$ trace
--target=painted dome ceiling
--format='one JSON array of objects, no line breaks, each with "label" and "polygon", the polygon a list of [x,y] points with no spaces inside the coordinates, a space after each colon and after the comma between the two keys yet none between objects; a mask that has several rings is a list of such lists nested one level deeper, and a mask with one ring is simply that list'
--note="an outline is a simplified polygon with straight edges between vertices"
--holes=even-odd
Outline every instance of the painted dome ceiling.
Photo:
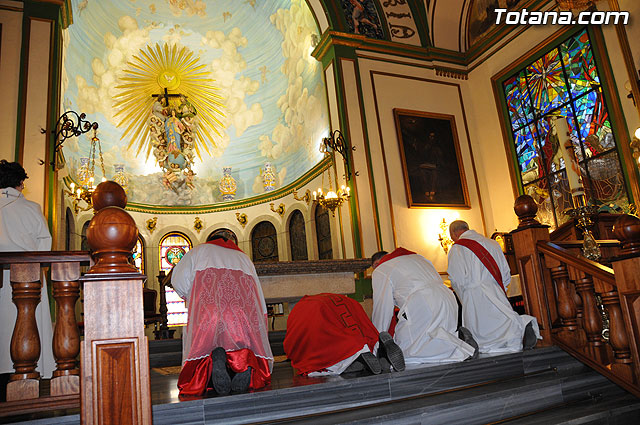
[{"label": "painted dome ceiling", "polygon": [[[140,204],[172,206],[213,204],[220,202],[233,185],[223,173],[224,168],[236,183],[235,199],[249,198],[264,192],[263,181],[275,180],[275,187],[282,187],[296,180],[323,158],[318,148],[322,137],[329,134],[326,95],[321,64],[310,56],[311,45],[319,39],[318,28],[305,0],[218,0],[214,1],[168,0],[123,0],[101,1],[73,0],[73,24],[66,30],[63,69],[63,109],[87,113],[87,120],[99,122],[98,136],[101,142],[106,178],[113,179],[117,168],[128,180],[129,201]],[[80,183],[82,166],[90,155],[91,133],[66,141],[63,152],[71,178]],[[103,177],[96,158],[96,181]],[[273,176],[263,171],[270,168],[274,171]]]}]

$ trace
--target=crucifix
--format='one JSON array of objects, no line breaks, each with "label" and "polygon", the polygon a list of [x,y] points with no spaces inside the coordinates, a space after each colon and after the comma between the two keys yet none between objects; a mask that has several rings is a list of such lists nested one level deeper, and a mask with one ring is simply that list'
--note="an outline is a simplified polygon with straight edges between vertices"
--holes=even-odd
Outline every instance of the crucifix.
[{"label": "crucifix", "polygon": [[[164,87],[164,93],[161,94],[166,98],[167,102],[167,106],[169,106],[169,99],[172,97],[177,98],[181,95],[178,93],[168,93],[168,91],[166,87]],[[152,94],[151,96],[154,98],[156,98],[161,95],[157,94]]]}]

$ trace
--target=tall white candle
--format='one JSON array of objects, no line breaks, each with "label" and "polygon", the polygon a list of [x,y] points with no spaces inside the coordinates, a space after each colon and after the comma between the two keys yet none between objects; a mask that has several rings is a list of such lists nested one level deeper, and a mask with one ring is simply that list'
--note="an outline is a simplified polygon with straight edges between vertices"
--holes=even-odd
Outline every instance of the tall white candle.
[{"label": "tall white candle", "polygon": [[571,140],[571,136],[567,122],[565,117],[558,117],[554,119],[555,128],[560,150],[565,163],[565,167],[570,189],[573,195],[577,195],[582,194],[584,190],[582,185],[578,166],[574,152],[574,148]]}]

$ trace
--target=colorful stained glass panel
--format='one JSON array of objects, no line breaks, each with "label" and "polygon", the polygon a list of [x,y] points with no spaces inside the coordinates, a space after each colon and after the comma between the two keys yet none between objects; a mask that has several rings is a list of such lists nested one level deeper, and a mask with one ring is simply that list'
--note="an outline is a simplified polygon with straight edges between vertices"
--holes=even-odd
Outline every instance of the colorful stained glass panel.
[{"label": "colorful stained glass panel", "polygon": [[541,115],[559,107],[570,99],[566,87],[558,48],[554,49],[527,67],[525,71],[535,113]]},{"label": "colorful stained glass panel", "polygon": [[[177,233],[173,233],[165,236],[160,243],[160,269],[168,273],[173,267],[191,247],[191,243],[187,238],[182,235]],[[167,318],[169,326],[181,326],[187,324],[187,315],[188,311],[186,308],[185,303],[172,288],[165,287],[165,293],[167,308]]]},{"label": "colorful stained glass panel", "polygon": [[540,171],[539,165],[541,161],[539,155],[535,132],[533,126],[527,126],[515,132],[514,134],[516,146],[516,152],[522,177],[523,184],[527,183],[542,177],[544,173]]},{"label": "colorful stained glass panel", "polygon": [[562,58],[564,62],[570,88],[574,97],[578,96],[583,93],[599,87],[600,82],[596,66],[586,30],[584,30],[561,45]]},{"label": "colorful stained glass panel", "polygon": [[574,101],[574,107],[576,111],[578,123],[580,128],[580,136],[584,142],[585,153],[587,158],[595,156],[605,151],[615,147],[609,116],[605,106],[602,94],[597,91],[592,91]]},{"label": "colorful stained glass panel", "polygon": [[524,75],[524,70],[504,83],[504,87],[506,95],[507,105],[513,129],[516,130],[533,120],[533,114],[531,110],[531,105]]},{"label": "colorful stained glass panel", "polygon": [[615,201],[619,201],[628,202],[624,180],[617,154],[615,151],[590,160],[587,164],[588,170],[588,177],[584,173],[582,178],[589,181],[584,182],[587,189],[587,196],[591,199],[596,199],[604,203]]},{"label": "colorful stained glass panel", "polygon": [[546,179],[524,186],[524,193],[530,195],[536,203],[538,207],[538,213],[536,217],[542,224],[546,224],[555,227],[555,220],[553,212],[553,207],[547,187],[547,181]]}]

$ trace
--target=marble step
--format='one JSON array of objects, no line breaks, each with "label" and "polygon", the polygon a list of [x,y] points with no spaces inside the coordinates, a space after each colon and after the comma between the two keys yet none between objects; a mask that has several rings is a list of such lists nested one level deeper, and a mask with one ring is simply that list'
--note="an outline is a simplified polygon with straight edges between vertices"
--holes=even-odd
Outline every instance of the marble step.
[{"label": "marble step", "polygon": [[499,422],[531,413],[563,407],[565,403],[578,400],[592,400],[593,398],[610,399],[625,395],[624,391],[594,371],[586,371],[576,375],[562,377],[551,371],[534,375],[516,378],[434,395],[413,398],[372,406],[368,408],[334,413],[315,417],[297,418],[295,423],[320,425],[331,424],[347,424],[360,425],[373,423],[394,425],[415,424],[427,424],[431,425],[458,424],[473,425]]},{"label": "marble step", "polygon": [[640,400],[631,395],[624,395],[608,400],[604,400],[596,398],[580,402],[577,402],[553,409],[548,409],[534,414],[504,422],[505,424],[514,425],[547,425],[551,424],[560,425],[589,425],[602,424],[615,425],[636,424],[640,424]]}]

